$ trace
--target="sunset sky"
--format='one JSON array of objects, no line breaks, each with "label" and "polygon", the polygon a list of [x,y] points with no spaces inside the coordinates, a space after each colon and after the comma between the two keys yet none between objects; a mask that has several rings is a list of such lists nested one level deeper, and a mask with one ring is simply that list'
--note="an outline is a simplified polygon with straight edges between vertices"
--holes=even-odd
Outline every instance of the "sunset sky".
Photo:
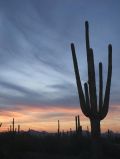
[{"label": "sunset sky", "polygon": [[83,83],[87,81],[87,72],[85,42],[84,23],[87,19],[90,24],[90,37],[91,45],[94,50],[94,55],[95,61],[97,86],[98,84],[98,65],[99,61],[103,62],[104,89],[105,86],[107,71],[108,44],[111,43],[113,47],[113,71],[111,92],[110,107],[108,115],[102,122],[102,131],[106,131],[108,128],[115,131],[120,131],[120,19],[120,0],[99,0],[101,1],[93,0],[61,0],[0,0],[0,120],[3,124],[0,131],[6,131],[11,123],[14,116],[17,125],[20,124],[22,130],[28,130],[29,128],[37,130],[57,131],[57,121],[59,118],[60,122],[61,130],[69,130],[70,128],[75,129],[74,116],[80,114],[81,124],[85,130],[88,124],[89,127],[89,120],[81,113],[77,91],[71,53],[70,45],[71,41],[75,43],[76,50],[78,59],[82,82]]}]

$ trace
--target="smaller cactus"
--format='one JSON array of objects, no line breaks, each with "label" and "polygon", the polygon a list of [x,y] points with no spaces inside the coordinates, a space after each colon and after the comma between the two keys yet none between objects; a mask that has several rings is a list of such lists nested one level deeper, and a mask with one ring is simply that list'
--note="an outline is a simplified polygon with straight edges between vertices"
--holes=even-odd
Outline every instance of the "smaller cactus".
[{"label": "smaller cactus", "polygon": [[81,134],[82,134],[82,126],[80,124],[80,119],[79,115],[77,116],[78,122],[78,133]]},{"label": "smaller cactus", "polygon": [[62,136],[64,136],[65,135],[64,128],[62,131]]},{"label": "smaller cactus", "polygon": [[87,130],[86,131],[87,137],[90,137],[90,133],[89,128],[87,125]]},{"label": "smaller cactus", "polygon": [[60,135],[60,123],[58,119],[58,135]]},{"label": "smaller cactus", "polygon": [[12,130],[12,126],[10,124],[10,129],[9,129],[11,133]]},{"label": "smaller cactus", "polygon": [[78,123],[77,116],[75,116],[75,117],[75,121],[76,131],[77,134],[78,130],[78,124],[77,121]]},{"label": "smaller cactus", "polygon": [[76,130],[76,134],[79,134],[77,133],[81,134],[82,132],[82,126],[80,124],[80,119],[79,115],[77,116],[75,116],[75,122]]},{"label": "smaller cactus", "polygon": [[2,125],[2,123],[0,123],[0,128]]},{"label": "smaller cactus", "polygon": [[72,129],[70,127],[70,134],[72,134]]},{"label": "smaller cactus", "polygon": [[20,125],[18,125],[18,133],[20,133]]},{"label": "smaller cactus", "polygon": [[12,125],[13,125],[12,129],[13,127],[13,134],[15,131],[15,127],[14,126],[15,122],[13,117]]},{"label": "smaller cactus", "polygon": [[107,134],[108,138],[111,138],[112,136],[112,130],[111,132],[108,128]]}]

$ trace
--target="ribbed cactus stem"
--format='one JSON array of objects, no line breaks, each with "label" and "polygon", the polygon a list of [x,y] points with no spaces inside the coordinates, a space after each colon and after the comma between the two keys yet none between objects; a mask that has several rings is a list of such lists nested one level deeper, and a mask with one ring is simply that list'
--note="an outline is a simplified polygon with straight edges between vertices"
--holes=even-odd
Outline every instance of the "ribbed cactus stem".
[{"label": "ribbed cactus stem", "polygon": [[81,81],[79,72],[78,67],[76,55],[75,50],[74,44],[72,42],[71,47],[73,60],[74,68],[75,72],[76,80],[78,91],[80,104],[82,111],[85,115],[86,116],[88,117],[90,112],[89,112],[87,107],[85,101],[84,93],[83,93]]},{"label": "ribbed cactus stem", "polygon": [[89,55],[88,53],[89,58],[88,71],[89,69],[88,74],[88,80],[89,84],[90,98],[91,106],[92,110],[92,114],[95,115],[97,114],[97,102],[96,87],[95,75],[94,60],[93,51],[90,47],[89,51]]},{"label": "ribbed cactus stem", "polygon": [[108,49],[108,72],[107,77],[106,88],[105,92],[104,101],[102,108],[101,116],[101,120],[105,118],[108,112],[109,105],[110,93],[111,82],[112,72],[112,46],[113,45],[109,44]]}]

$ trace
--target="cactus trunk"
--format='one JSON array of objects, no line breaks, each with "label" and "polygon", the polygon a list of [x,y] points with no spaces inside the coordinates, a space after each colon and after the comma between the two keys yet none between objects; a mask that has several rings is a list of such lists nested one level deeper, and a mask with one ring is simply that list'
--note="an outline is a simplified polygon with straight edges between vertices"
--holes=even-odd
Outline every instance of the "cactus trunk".
[{"label": "cactus trunk", "polygon": [[91,126],[91,131],[92,145],[92,159],[101,159],[102,157],[102,153],[101,142],[100,135],[101,137],[101,133],[100,130],[101,132],[100,125],[100,120],[90,120]]},{"label": "cactus trunk", "polygon": [[91,125],[91,136],[93,139],[100,138],[101,133],[100,126],[100,120],[91,119],[90,121]]}]

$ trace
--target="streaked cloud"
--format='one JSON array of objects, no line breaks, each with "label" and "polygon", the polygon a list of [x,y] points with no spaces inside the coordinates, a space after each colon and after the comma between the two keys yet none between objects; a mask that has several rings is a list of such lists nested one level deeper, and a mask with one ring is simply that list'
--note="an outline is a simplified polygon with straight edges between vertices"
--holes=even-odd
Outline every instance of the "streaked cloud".
[{"label": "streaked cloud", "polygon": [[[31,121],[32,117],[29,112],[33,107],[37,107],[39,109],[49,107],[49,111],[55,107],[61,109],[66,108],[68,111],[72,109],[79,109],[79,100],[75,81],[70,46],[71,41],[75,43],[79,66],[81,75],[82,83],[87,82],[86,52],[85,48],[84,27],[84,21],[89,19],[90,25],[90,35],[91,45],[94,50],[97,81],[98,81],[98,62],[102,60],[104,68],[104,89],[105,85],[107,70],[107,47],[108,43],[113,43],[113,72],[110,107],[111,113],[120,109],[113,105],[120,106],[120,100],[119,96],[120,92],[120,85],[119,81],[120,77],[119,71],[120,63],[119,64],[120,59],[119,52],[120,48],[119,41],[120,41],[119,32],[120,24],[118,20],[119,18],[119,11],[120,9],[118,0],[114,2],[111,0],[97,2],[94,0],[88,5],[88,0],[83,0],[74,2],[73,0],[67,0],[63,2],[59,0],[50,0],[52,1],[44,0],[20,0],[3,1],[1,0],[0,3],[0,106],[1,114],[9,109],[8,117],[12,117],[12,110],[19,114],[19,111],[25,109],[28,111],[28,116],[23,119]],[[49,114],[45,114],[46,118],[52,118],[53,122],[55,117],[65,117],[69,116],[64,111],[60,112],[56,112]],[[38,112],[38,119],[40,114]],[[22,119],[22,114],[20,114]]]}]

